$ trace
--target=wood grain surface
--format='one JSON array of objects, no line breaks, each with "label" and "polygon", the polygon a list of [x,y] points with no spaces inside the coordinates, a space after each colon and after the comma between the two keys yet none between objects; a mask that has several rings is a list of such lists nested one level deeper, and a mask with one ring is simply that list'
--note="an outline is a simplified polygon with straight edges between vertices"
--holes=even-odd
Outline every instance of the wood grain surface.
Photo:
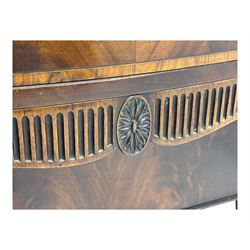
[{"label": "wood grain surface", "polygon": [[190,143],[167,148],[150,142],[147,147],[141,154],[131,157],[124,154],[116,147],[114,154],[111,154],[99,161],[75,168],[53,169],[13,169],[13,207],[17,209],[48,209],[103,208],[184,208],[207,202],[237,193],[237,156],[236,135],[237,124],[236,122],[212,134],[194,141]]},{"label": "wood grain surface", "polygon": [[[13,156],[23,163],[31,164],[33,160],[45,159],[47,164],[60,161],[60,157],[67,162],[77,158],[77,163],[65,168],[13,168],[13,209],[97,209],[184,208],[195,207],[237,195],[237,49],[237,41],[13,41],[13,113],[17,120],[13,119],[13,138],[19,138],[19,142],[13,141]],[[153,115],[152,133],[149,141],[143,152],[132,156],[126,155],[120,150],[115,133],[118,115],[123,103],[132,95],[141,95],[147,100]],[[114,117],[107,115],[107,107],[112,104]],[[185,144],[178,143],[179,135],[186,138],[190,135]],[[35,116],[41,116],[41,127],[35,125]],[[113,117],[113,124],[106,127],[108,118]],[[87,112],[88,119],[81,118],[78,124],[77,119]],[[170,116],[170,126],[162,119]],[[195,111],[193,116],[187,115],[191,109]],[[191,100],[189,106],[180,104]],[[76,112],[78,108],[83,109],[83,113]],[[167,116],[165,111],[166,107],[170,108]],[[58,112],[64,114],[56,119]],[[80,138],[75,132],[80,129]],[[53,136],[53,131],[57,131],[57,136]],[[167,133],[172,133],[172,138],[168,137]],[[103,127],[99,124],[99,116],[102,123]],[[24,149],[18,153],[18,147]],[[80,161],[86,156],[86,162]],[[99,114],[99,107],[104,107]],[[80,144],[84,147],[74,147]]]},{"label": "wood grain surface", "polygon": [[[14,129],[15,133],[13,136],[15,144],[14,159],[14,167],[19,168],[57,168],[73,166],[98,160],[105,156],[109,153],[113,153],[113,142],[108,144],[108,142],[111,138],[121,143],[114,132],[117,128],[122,107],[131,97],[123,97],[119,98],[104,99],[96,101],[37,108],[20,109],[13,112]],[[237,92],[237,78],[213,82],[204,84],[149,93],[140,98],[149,103],[149,112],[152,116],[150,124],[153,131],[149,139],[158,144],[165,145],[176,145],[189,142],[214,132],[237,120],[237,104],[236,100]],[[43,140],[43,145],[47,143],[45,149],[41,153],[42,143]],[[199,102],[194,101],[199,94],[200,96]],[[108,108],[112,108],[112,115],[109,113]],[[93,114],[93,120],[89,114],[90,110]],[[60,122],[59,115],[63,118],[63,122]],[[60,135],[60,131],[64,131],[64,135]],[[40,144],[37,140],[41,135]],[[51,122],[47,121],[46,118],[50,118]],[[82,111],[82,118],[79,117]],[[39,118],[39,122],[34,119]],[[112,125],[110,126],[109,119]]]},{"label": "wood grain surface", "polygon": [[47,71],[70,68],[79,68],[88,67],[107,66],[132,63],[175,58],[215,53],[229,51],[238,49],[236,41],[13,41],[13,73]]},{"label": "wood grain surface", "polygon": [[234,41],[59,41],[13,41],[13,82],[14,86],[24,86],[36,84],[43,84],[94,79],[150,73],[211,64],[216,63],[220,63],[237,60],[237,53],[236,55],[237,43]]},{"label": "wood grain surface", "polygon": [[129,77],[113,78],[102,80],[74,82],[60,84],[40,85],[35,86],[15,87],[13,89],[13,109],[29,108],[36,107],[49,106],[94,100],[119,97],[137,94],[142,94],[149,93],[153,91],[157,91],[196,85],[227,79],[236,78],[237,76],[237,62],[229,62],[214,65],[195,67],[188,69],[184,69],[144,75],[140,76]]}]

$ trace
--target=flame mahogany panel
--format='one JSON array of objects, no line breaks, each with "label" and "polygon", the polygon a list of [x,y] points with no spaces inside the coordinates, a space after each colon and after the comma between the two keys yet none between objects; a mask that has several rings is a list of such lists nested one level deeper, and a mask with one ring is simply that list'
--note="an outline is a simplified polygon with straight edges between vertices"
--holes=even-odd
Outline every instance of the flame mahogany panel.
[{"label": "flame mahogany panel", "polygon": [[[18,209],[98,209],[125,208],[129,209],[154,208],[198,208],[237,198],[237,41],[13,41],[13,208]],[[125,154],[120,147],[117,135],[117,127],[121,108],[133,96],[141,96],[150,109],[150,137],[142,150],[137,154]],[[144,124],[136,124],[137,120],[130,114],[131,127],[127,122],[125,128],[136,132],[137,126],[143,131]]]}]

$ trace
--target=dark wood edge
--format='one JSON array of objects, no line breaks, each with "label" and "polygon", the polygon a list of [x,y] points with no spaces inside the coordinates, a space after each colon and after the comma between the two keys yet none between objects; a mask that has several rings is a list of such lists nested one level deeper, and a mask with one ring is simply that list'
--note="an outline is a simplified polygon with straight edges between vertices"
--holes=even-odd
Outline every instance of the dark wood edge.
[{"label": "dark wood edge", "polygon": [[228,202],[232,201],[237,200],[237,194],[233,194],[235,195],[232,195],[221,198],[211,201],[197,205],[186,208],[184,209],[203,209],[218,205]]},{"label": "dark wood edge", "polygon": [[[237,201],[237,194],[232,195],[228,196],[222,198],[211,201],[206,203],[200,204],[199,205],[186,208],[180,208],[177,210],[198,209],[205,209],[214,206],[223,204],[227,202],[236,201]],[[153,210],[155,209],[145,208],[141,209],[131,208],[127,209],[121,208],[116,208],[116,210]],[[178,209],[172,208],[160,208],[159,210],[176,210]],[[25,210],[29,208],[15,208],[13,202],[13,209],[16,210]],[[105,209],[95,208],[91,208],[91,210],[112,210],[110,209]],[[32,208],[32,210],[38,210],[33,208]],[[46,209],[45,207],[45,210],[51,210],[51,209]],[[42,209],[44,208],[39,208],[39,210]],[[85,210],[87,209],[82,209]],[[237,211],[237,208],[236,209]]]},{"label": "dark wood edge", "polygon": [[133,94],[143,94],[163,90],[196,85],[216,81],[234,78],[237,78],[237,61],[210,65],[172,71],[143,75],[134,77],[118,78],[114,78],[96,81],[86,81],[34,86],[26,87],[13,87],[13,110],[17,109],[50,106],[88,101],[132,95]]}]

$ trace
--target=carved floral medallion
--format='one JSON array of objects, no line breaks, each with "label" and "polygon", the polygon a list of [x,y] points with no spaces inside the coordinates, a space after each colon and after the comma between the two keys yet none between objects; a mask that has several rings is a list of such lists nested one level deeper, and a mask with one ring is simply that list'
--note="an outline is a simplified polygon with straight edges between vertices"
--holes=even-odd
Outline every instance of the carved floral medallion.
[{"label": "carved floral medallion", "polygon": [[129,155],[133,155],[137,154],[143,150],[147,144],[150,136],[151,126],[151,115],[149,106],[145,98],[141,96],[130,96],[126,101],[121,108],[120,113],[118,118],[117,129],[117,133],[118,143],[121,149],[124,153]]}]

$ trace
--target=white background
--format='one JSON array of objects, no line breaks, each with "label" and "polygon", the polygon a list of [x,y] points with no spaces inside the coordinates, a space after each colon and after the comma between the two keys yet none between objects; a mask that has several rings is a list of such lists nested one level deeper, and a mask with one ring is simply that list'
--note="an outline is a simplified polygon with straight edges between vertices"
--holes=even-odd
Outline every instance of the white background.
[{"label": "white background", "polygon": [[[249,142],[250,114],[250,67],[249,12],[248,1],[222,1],[217,0],[201,1],[157,1],[130,1],[74,1],[45,1],[2,1],[0,5],[0,105],[0,215],[0,249],[36,250],[91,249],[172,249],[250,249],[249,235],[250,195],[250,166],[249,162],[250,150]],[[216,208],[194,211],[152,210],[28,210],[12,210],[12,89],[12,41],[22,39],[62,39],[66,40],[83,39],[93,40],[98,39],[150,39],[169,40],[174,39],[187,40],[238,40],[239,115],[238,130],[238,184],[239,209],[235,211],[233,203]]]}]

